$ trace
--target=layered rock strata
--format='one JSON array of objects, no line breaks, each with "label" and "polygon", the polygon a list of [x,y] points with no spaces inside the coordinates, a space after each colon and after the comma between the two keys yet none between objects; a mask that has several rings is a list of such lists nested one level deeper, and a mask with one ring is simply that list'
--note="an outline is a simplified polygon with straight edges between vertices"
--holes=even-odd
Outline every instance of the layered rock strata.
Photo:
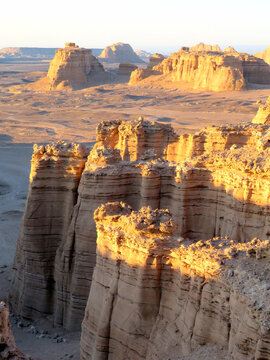
[{"label": "layered rock strata", "polygon": [[270,125],[270,97],[269,97],[266,102],[267,103],[263,104],[260,105],[256,115],[253,119],[252,122],[255,123],[259,123],[266,124]]},{"label": "layered rock strata", "polygon": [[162,62],[165,58],[162,54],[156,53],[152,55],[147,66],[148,69],[152,69],[155,66]]},{"label": "layered rock strata", "polygon": [[92,51],[89,49],[80,48],[73,43],[66,43],[65,48],[56,50],[55,56],[50,65],[48,72],[47,77],[38,83],[44,83],[44,86],[49,90],[60,90],[64,88],[79,89],[89,86],[93,81],[104,80],[107,76],[102,65],[99,62],[96,57],[92,55]]},{"label": "layered rock strata", "polygon": [[7,307],[4,303],[5,302],[0,302],[0,359],[3,360],[30,360],[28,357],[23,355],[16,347],[14,337],[11,330],[11,327],[9,319],[9,311]]},{"label": "layered rock strata", "polygon": [[70,156],[65,158],[48,155],[47,151],[33,157],[33,173],[14,265],[15,270],[11,294],[11,302],[15,311],[22,316],[32,319],[40,314],[54,313],[55,322],[69,329],[79,328],[89,293],[96,256],[96,233],[93,215],[95,208],[108,201],[124,201],[136,209],[146,206],[163,209],[169,209],[179,224],[177,235],[195,240],[211,238],[217,236],[229,236],[237,241],[246,242],[257,236],[263,240],[269,238],[270,212],[270,202],[269,181],[270,169],[269,126],[261,124],[248,124],[236,126],[209,127],[196,134],[176,135],[171,127],[167,125],[147,122],[142,119],[132,122],[110,121],[101,123],[97,130],[97,142],[86,160],[84,151],[79,157],[71,151]]},{"label": "layered rock strata", "polygon": [[[160,63],[152,68],[153,72],[149,71],[147,73],[142,71],[136,70],[131,75],[129,84],[135,84],[152,75],[163,75],[162,81],[184,83],[190,84],[193,89],[207,89],[215,91],[238,90],[245,89],[249,83],[264,84],[270,84],[270,66],[262,60],[250,55],[233,52],[194,51],[192,48],[183,48],[179,51],[171,55]],[[151,81],[155,81],[155,78],[151,78]]]},{"label": "layered rock strata", "polygon": [[144,61],[137,55],[129,44],[125,44],[125,43],[120,42],[106,47],[102,52],[99,57],[100,60],[104,62],[113,63],[119,63],[123,62],[130,63],[144,63]]},{"label": "layered rock strata", "polygon": [[263,241],[256,239],[243,245],[228,238],[217,238],[192,244],[187,241],[172,235],[177,227],[168,210],[151,210],[148,206],[134,212],[126,203],[109,203],[97,209],[94,215],[97,226],[97,260],[82,328],[81,347],[81,360],[119,359],[150,360],[179,359],[179,356],[188,354],[194,349],[201,345],[212,343],[228,347],[228,352],[233,359],[266,359],[270,357],[270,325],[268,292],[270,249],[269,240]]}]

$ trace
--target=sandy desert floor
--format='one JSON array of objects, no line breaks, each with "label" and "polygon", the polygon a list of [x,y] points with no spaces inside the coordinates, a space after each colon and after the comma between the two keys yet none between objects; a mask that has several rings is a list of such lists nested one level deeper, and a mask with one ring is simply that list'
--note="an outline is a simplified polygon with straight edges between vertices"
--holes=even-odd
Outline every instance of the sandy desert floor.
[{"label": "sandy desert floor", "polygon": [[[45,75],[49,63],[38,63],[0,64],[0,235],[0,300],[6,300],[11,276],[11,270],[19,228],[27,194],[29,169],[33,143],[45,143],[61,139],[74,142],[93,143],[95,139],[95,128],[100,121],[118,119],[134,119],[141,115],[148,120],[170,123],[178,133],[195,132],[205,126],[229,123],[234,124],[244,121],[251,121],[258,108],[257,101],[266,99],[270,94],[270,88],[259,88],[255,86],[248,91],[219,93],[162,88],[130,86],[126,83],[107,84],[72,92],[34,92],[27,89],[27,85]],[[79,334],[69,334],[54,328],[45,320],[34,325],[40,332],[45,329],[49,331],[49,335],[39,338],[38,334],[32,334],[29,326],[19,327],[16,319],[12,318],[16,342],[19,348],[36,360],[78,359]],[[215,347],[205,347],[197,357],[184,357],[181,359],[221,359],[222,350]],[[54,338],[56,333],[68,341],[59,343]]]}]

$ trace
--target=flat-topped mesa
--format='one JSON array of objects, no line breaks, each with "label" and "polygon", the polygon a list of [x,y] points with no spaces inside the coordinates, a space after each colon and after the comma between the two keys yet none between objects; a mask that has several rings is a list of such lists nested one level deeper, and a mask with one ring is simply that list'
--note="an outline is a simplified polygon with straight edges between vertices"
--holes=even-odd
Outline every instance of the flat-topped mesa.
[{"label": "flat-topped mesa", "polygon": [[256,123],[258,124],[260,123],[270,125],[270,97],[269,97],[266,102],[265,104],[261,104],[259,108],[255,117],[253,118],[252,123]]},{"label": "flat-topped mesa", "polygon": [[138,68],[136,65],[127,63],[120,63],[119,66],[118,71],[118,75],[123,76],[130,76],[131,73]]},{"label": "flat-topped mesa", "polygon": [[222,52],[222,51],[218,44],[214,45],[205,44],[201,42],[201,43],[198,44],[194,46],[190,47],[189,48],[190,51],[197,52]]},{"label": "flat-topped mesa", "polygon": [[14,264],[14,275],[10,297],[14,311],[24,317],[33,319],[43,314],[52,314],[56,324],[69,329],[80,329],[92,279],[96,258],[96,227],[93,216],[95,209],[105,202],[124,201],[136,210],[149,205],[154,209],[168,209],[179,224],[176,234],[194,241],[220,236],[227,236],[243,243],[257,237],[263,240],[269,238],[270,210],[270,185],[270,129],[269,125],[248,123],[235,126],[208,127],[195,134],[176,135],[169,125],[147,122],[142,117],[135,121],[104,121],[97,127],[97,142],[86,160],[87,150],[79,151],[78,146],[55,146],[36,149],[33,156],[31,181]]},{"label": "flat-topped mesa", "polygon": [[[250,55],[233,51],[235,49],[229,49],[225,52],[217,51],[218,52],[201,50],[199,51],[185,47],[176,53],[171,54],[168,58],[152,68],[152,72],[147,69],[147,71],[136,70],[131,74],[130,81],[131,85],[141,81],[146,84],[149,82],[153,83],[157,80],[157,87],[159,82],[164,83],[178,82],[178,86],[184,85],[184,83],[188,84],[195,89],[208,89],[214,91],[241,90],[246,88],[249,83],[264,84],[270,84],[270,66],[262,60]],[[150,75],[158,75],[155,77]],[[150,76],[150,79],[145,79]]]},{"label": "flat-topped mesa", "polygon": [[125,43],[120,42],[106,47],[99,56],[100,61],[111,63],[119,63],[123,62],[128,63],[144,63],[144,61],[137,55],[129,44],[125,44]]},{"label": "flat-topped mesa", "polygon": [[255,56],[264,60],[264,61],[270,65],[270,46],[262,52],[259,52],[253,55]]},{"label": "flat-topped mesa", "polygon": [[227,238],[216,238],[195,243],[174,236],[177,225],[168,210],[152,210],[148,206],[134,212],[128,204],[113,202],[100,206],[94,213],[97,229],[97,259],[91,288],[82,325],[81,348],[81,360],[99,360],[103,359],[120,360],[128,359],[149,360],[177,359],[181,356],[187,355],[199,346],[213,343],[226,348],[229,356],[236,360],[254,357],[256,359],[269,357],[270,323],[269,313],[270,307],[268,295],[266,288],[269,281],[269,271],[270,247],[269,240],[262,241],[255,239],[248,243],[242,244]]},{"label": "flat-topped mesa", "polygon": [[105,77],[105,72],[103,66],[99,62],[96,57],[92,55],[92,51],[89,49],[80,48],[74,43],[66,43],[65,48],[56,50],[55,58],[51,61],[47,76],[49,90],[59,90],[68,87],[74,89],[78,89],[89,86],[92,80]]},{"label": "flat-topped mesa", "polygon": [[3,360],[10,360],[8,359],[17,360],[30,360],[28,357],[23,355],[16,347],[14,337],[12,333],[11,326],[9,319],[9,312],[8,308],[5,304],[4,302],[0,302],[0,359]]}]

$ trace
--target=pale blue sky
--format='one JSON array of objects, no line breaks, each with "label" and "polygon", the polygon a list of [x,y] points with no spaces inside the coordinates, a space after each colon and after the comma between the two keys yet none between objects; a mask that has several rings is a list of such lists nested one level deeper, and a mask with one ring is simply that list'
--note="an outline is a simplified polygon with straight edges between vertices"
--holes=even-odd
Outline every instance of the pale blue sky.
[{"label": "pale blue sky", "polygon": [[119,41],[129,43],[135,49],[169,52],[176,50],[185,45],[193,45],[201,41],[212,44],[218,44],[222,46],[233,45],[237,50],[256,51],[270,45],[270,0],[185,0],[139,0],[135,1],[121,0],[102,1],[94,0],[48,0],[44,1],[34,0],[6,0],[1,3],[0,24],[0,47],[15,46],[62,47],[66,41],[73,41],[84,47],[101,48]]}]

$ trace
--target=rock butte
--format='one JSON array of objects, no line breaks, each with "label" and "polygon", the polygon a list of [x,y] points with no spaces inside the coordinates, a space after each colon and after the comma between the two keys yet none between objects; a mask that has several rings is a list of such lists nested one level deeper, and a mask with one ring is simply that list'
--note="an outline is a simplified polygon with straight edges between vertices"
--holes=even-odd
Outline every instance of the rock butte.
[{"label": "rock butte", "polygon": [[16,347],[14,338],[11,330],[11,326],[9,320],[9,311],[7,307],[4,303],[5,302],[0,302],[0,359],[3,360],[26,360],[30,359],[22,354]]},{"label": "rock butte", "polygon": [[122,75],[126,76],[130,76],[131,72],[137,69],[138,67],[136,65],[127,63],[120,63],[119,66],[118,71],[118,75],[122,76]]},{"label": "rock butte", "polygon": [[270,125],[270,97],[269,97],[266,102],[265,104],[261,104],[256,115],[253,119],[252,122],[255,123],[261,123]]},{"label": "rock butte", "polygon": [[254,56],[242,53],[238,53],[231,47],[227,48],[224,52],[219,51],[208,51],[208,45],[205,46],[199,45],[192,48],[184,47],[176,53],[171,54],[167,59],[165,59],[159,64],[153,67],[152,72],[147,69],[144,70],[140,69],[134,71],[131,75],[129,84],[155,84],[160,87],[165,83],[179,83],[175,85],[180,87],[186,84],[195,89],[206,89],[214,91],[240,90],[246,89],[249,83],[264,84],[270,84],[270,67],[265,61]]},{"label": "rock butte", "polygon": [[144,63],[144,61],[137,55],[129,44],[124,44],[126,43],[119,42],[107,47],[104,49],[99,57],[100,60],[104,62],[115,63],[119,63],[123,62],[128,63]]},{"label": "rock butte", "polygon": [[149,61],[149,64],[147,66],[148,69],[152,69],[155,66],[162,62],[165,58],[162,54],[156,53],[152,55]]},{"label": "rock butte", "polygon": [[[126,359],[128,355],[132,359],[164,359],[164,341],[174,334],[172,342],[166,345],[169,353],[176,346],[180,354],[189,352],[197,345],[211,342],[228,346],[235,359],[244,359],[249,350],[258,360],[264,351],[270,356],[268,323],[263,327],[260,319],[268,305],[263,295],[258,297],[262,303],[262,310],[249,303],[262,287],[267,295],[264,280],[259,284],[256,276],[250,273],[249,265],[258,268],[258,277],[262,267],[267,277],[269,264],[262,259],[259,264],[253,259],[235,256],[235,263],[231,264],[229,252],[253,253],[268,251],[269,243],[264,241],[270,235],[270,125],[246,123],[235,126],[208,127],[197,133],[178,136],[169,125],[148,122],[140,118],[136,121],[104,121],[97,127],[97,142],[91,151],[84,146],[61,142],[44,146],[34,146],[28,195],[14,262],[14,272],[9,300],[15,313],[32,320],[52,313],[55,324],[74,330],[79,329],[84,317],[81,347],[82,359]],[[229,283],[221,274],[229,268],[237,273]],[[225,249],[220,261],[218,256],[203,250],[209,248]],[[242,287],[239,291],[233,286],[246,280],[250,294]],[[129,205],[102,205],[108,202],[123,201]],[[119,213],[127,217],[118,223]],[[144,206],[162,210],[152,211]],[[119,293],[127,293],[125,300]],[[263,258],[269,255],[255,255]],[[113,337],[108,329],[113,329]],[[124,340],[119,344],[120,336]]]},{"label": "rock butte", "polygon": [[94,83],[106,80],[109,75],[104,70],[103,66],[99,62],[96,57],[92,55],[92,51],[89,49],[80,48],[74,43],[66,43],[65,48],[56,50],[55,56],[51,63],[46,77],[36,82],[32,87],[44,90],[60,90],[68,88],[71,89],[80,89],[88,86]]},{"label": "rock butte", "polygon": [[270,46],[262,52],[259,52],[253,55],[255,56],[264,60],[264,61],[270,65]]}]

